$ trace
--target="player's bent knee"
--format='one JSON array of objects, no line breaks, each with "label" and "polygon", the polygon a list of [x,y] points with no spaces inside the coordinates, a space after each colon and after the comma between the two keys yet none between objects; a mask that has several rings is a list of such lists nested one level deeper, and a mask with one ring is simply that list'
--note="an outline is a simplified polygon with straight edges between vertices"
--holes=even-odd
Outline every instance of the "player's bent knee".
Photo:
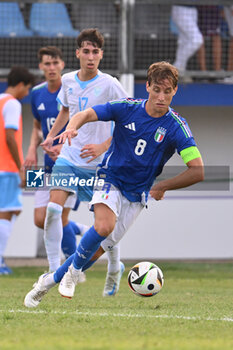
[{"label": "player's bent knee", "polygon": [[102,236],[106,236],[106,237],[113,231],[115,224],[116,223],[101,221],[102,222],[98,221],[97,221],[94,226],[95,230]]}]

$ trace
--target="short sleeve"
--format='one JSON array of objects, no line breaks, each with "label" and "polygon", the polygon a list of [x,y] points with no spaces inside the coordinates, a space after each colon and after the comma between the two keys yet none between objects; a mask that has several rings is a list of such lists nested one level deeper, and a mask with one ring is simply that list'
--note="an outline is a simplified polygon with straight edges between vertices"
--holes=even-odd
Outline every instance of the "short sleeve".
[{"label": "short sleeve", "polygon": [[106,121],[115,120],[111,104],[108,102],[109,103],[93,106],[95,107],[92,107],[96,113],[97,114],[98,120],[102,121]]},{"label": "short sleeve", "polygon": [[196,146],[196,144],[190,129],[186,121],[182,121],[179,125],[176,131],[175,136],[175,141],[177,152],[180,154],[181,151],[189,147]]},{"label": "short sleeve", "polygon": [[120,82],[115,78],[113,78],[113,82],[111,86],[111,95],[110,99],[113,100],[113,99],[115,100],[123,98],[125,98],[129,97],[127,93],[124,89]]},{"label": "short sleeve", "polygon": [[62,85],[60,90],[58,94],[56,99],[58,103],[59,103],[63,106],[65,107],[69,107],[68,101],[67,98],[65,91],[65,83],[63,78],[62,81]]},{"label": "short sleeve", "polygon": [[108,121],[112,120],[116,123],[121,123],[125,115],[128,111],[127,103],[127,99],[122,99],[120,100],[114,100],[102,105],[97,105],[93,107],[92,107],[95,111],[99,120],[104,121]]},{"label": "short sleeve", "polygon": [[19,124],[21,113],[22,108],[20,103],[18,100],[14,99],[9,99],[5,104],[3,110],[3,114],[5,126],[6,129],[11,128],[17,130],[19,129]]}]

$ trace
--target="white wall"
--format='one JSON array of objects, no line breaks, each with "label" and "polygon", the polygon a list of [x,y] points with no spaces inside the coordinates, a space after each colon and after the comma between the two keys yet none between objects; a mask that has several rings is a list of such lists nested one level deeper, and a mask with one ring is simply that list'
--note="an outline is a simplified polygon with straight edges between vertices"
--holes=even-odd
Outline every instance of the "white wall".
[{"label": "white wall", "polygon": [[[149,208],[144,210],[122,240],[121,247],[121,253],[122,259],[137,259],[152,258],[162,259],[199,258],[233,258],[233,241],[231,229],[232,225],[232,199],[203,199],[178,196],[173,196],[169,194],[165,200],[160,202],[149,201]],[[33,223],[33,196],[24,196],[24,210],[16,223],[7,248],[6,257],[36,257],[37,245],[38,233]],[[82,204],[77,213],[71,212],[71,218],[86,224],[92,224],[93,220],[93,214],[89,212],[85,204]]]},{"label": "white wall", "polygon": [[[121,248],[121,255],[123,259],[166,258],[233,258],[232,216],[233,198],[233,191],[231,187],[230,191],[175,191],[168,193],[164,201],[159,202],[149,201],[149,209],[145,210],[138,218],[122,241]],[[233,107],[177,107],[177,111],[187,119],[195,137],[206,165],[229,165],[233,173],[233,158],[232,154],[233,146]],[[16,223],[6,251],[6,257],[34,257],[37,249],[37,231],[33,224],[33,196],[28,195],[24,197],[24,210]],[[86,224],[92,224],[93,214],[88,212],[86,205],[82,204],[78,212],[72,212],[71,218]],[[24,145],[25,153],[30,137],[30,129],[32,124],[28,110],[28,106],[24,106],[25,115],[24,120],[25,134]],[[183,165],[176,155],[168,164],[172,165]]]}]

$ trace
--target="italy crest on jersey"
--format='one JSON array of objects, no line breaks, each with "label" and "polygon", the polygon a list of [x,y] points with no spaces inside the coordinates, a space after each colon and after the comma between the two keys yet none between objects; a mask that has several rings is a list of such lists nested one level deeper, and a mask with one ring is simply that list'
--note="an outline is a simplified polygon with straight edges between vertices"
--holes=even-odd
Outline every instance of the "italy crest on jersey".
[{"label": "italy crest on jersey", "polygon": [[165,128],[161,127],[159,127],[156,131],[155,135],[154,137],[155,141],[159,143],[163,141],[165,135],[167,130]]}]

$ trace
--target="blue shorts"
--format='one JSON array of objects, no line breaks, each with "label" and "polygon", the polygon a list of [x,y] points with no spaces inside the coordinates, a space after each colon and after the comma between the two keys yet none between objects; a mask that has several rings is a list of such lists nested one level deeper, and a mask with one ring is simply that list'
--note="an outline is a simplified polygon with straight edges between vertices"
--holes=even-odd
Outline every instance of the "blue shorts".
[{"label": "blue shorts", "polygon": [[81,201],[90,201],[92,197],[93,193],[93,188],[95,181],[96,175],[96,171],[92,169],[88,168],[83,168],[76,166],[67,160],[59,157],[56,161],[53,167],[51,175],[51,181],[52,185],[51,189],[59,189],[77,194],[78,199]]},{"label": "blue shorts", "polygon": [[19,173],[11,173],[3,172],[5,173],[0,173],[0,210],[2,212],[13,211],[17,211],[22,209],[22,189],[19,187],[21,182],[20,178],[18,174]]}]

